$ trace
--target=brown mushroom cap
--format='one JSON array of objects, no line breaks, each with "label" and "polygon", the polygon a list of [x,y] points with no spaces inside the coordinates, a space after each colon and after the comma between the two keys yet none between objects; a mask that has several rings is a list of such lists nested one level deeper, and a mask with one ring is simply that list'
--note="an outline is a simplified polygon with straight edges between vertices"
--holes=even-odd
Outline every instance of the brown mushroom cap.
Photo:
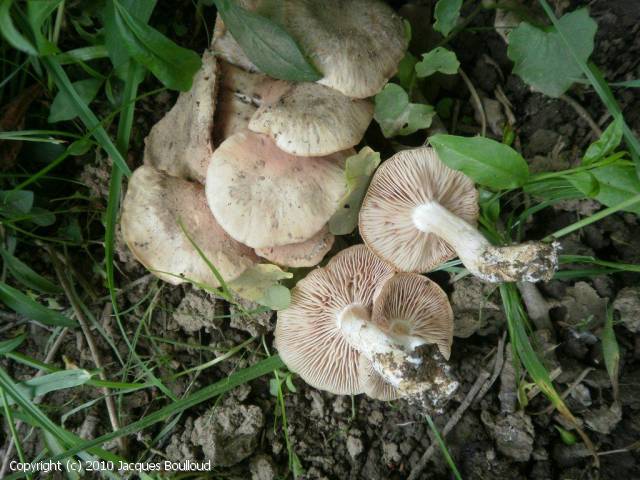
[{"label": "brown mushroom cap", "polygon": [[374,175],[362,205],[359,216],[359,227],[362,238],[370,249],[400,270],[412,272],[426,272],[454,256],[455,252],[446,242],[435,235],[422,232],[415,226],[412,215],[416,207],[432,200],[436,201],[448,210],[474,226],[479,215],[478,194],[471,179],[460,172],[451,169],[441,162],[432,148],[422,147],[399,152],[388,160],[382,163]]},{"label": "brown mushroom cap", "polygon": [[255,250],[256,254],[278,265],[297,268],[302,267],[309,267],[317,265],[324,257],[333,245],[335,238],[329,231],[326,225],[322,230],[308,240],[298,243],[274,247],[263,248]]},{"label": "brown mushroom cap", "polygon": [[216,222],[207,205],[204,189],[201,185],[168,175],[149,166],[142,166],[135,171],[129,181],[128,189],[122,207],[121,227],[124,239],[136,258],[149,270],[163,280],[174,285],[182,283],[188,279],[217,288],[220,284],[205,261],[198,253],[182,230],[178,222],[182,222],[184,229],[226,281],[233,280],[258,260],[252,250],[232,239]]},{"label": "brown mushroom cap", "polygon": [[360,141],[373,117],[373,106],[371,101],[352,99],[333,89],[314,83],[290,83],[287,89],[270,101],[263,101],[249,123],[249,128],[253,131],[271,136],[279,148],[290,154],[304,156],[321,156],[331,154],[352,147]]},{"label": "brown mushroom cap", "polygon": [[390,7],[380,0],[283,0],[279,19],[300,45],[324,76],[318,83],[335,89],[350,97],[363,98],[372,96],[379,92],[387,81],[396,73],[398,64],[405,54],[407,46],[402,19]]},{"label": "brown mushroom cap", "polygon": [[373,304],[374,295],[394,273],[393,269],[373,255],[364,245],[356,245],[340,252],[323,268],[316,269],[298,283],[292,291],[291,305],[288,309],[279,311],[275,335],[275,343],[281,357],[290,370],[297,373],[311,386],[337,394],[357,394],[363,392],[362,373],[369,361],[347,343],[337,323],[338,316],[343,309],[352,304],[358,304],[370,310]]},{"label": "brown mushroom cap", "polygon": [[325,225],[338,208],[347,188],[343,170],[344,161],[353,151],[343,151],[330,156],[309,158],[290,155],[279,149],[269,137],[248,131],[235,134],[223,142],[214,153],[210,162],[206,184],[206,193],[210,208],[219,224],[235,239],[253,248],[262,248],[302,242],[312,237]]},{"label": "brown mushroom cap", "polygon": [[172,109],[157,123],[153,127],[145,140],[144,164],[166,172],[173,176],[204,183],[208,162],[213,151],[212,134],[218,83],[216,79],[218,68],[215,56],[209,51],[205,51],[202,58],[202,66],[195,76],[192,87],[189,91],[181,93]]}]

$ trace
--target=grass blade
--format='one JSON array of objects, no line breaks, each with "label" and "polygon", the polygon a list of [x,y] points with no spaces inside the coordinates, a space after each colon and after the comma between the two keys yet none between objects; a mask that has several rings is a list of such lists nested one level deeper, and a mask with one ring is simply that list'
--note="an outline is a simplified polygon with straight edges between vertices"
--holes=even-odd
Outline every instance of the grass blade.
[{"label": "grass blade", "polygon": [[441,450],[449,467],[457,480],[463,480],[450,454],[444,441],[432,419],[430,415],[426,414],[426,420],[438,443]]},{"label": "grass blade", "polygon": [[617,401],[619,393],[619,384],[618,380],[620,357],[620,351],[613,327],[613,308],[608,308],[604,327],[601,334],[602,348],[605,365],[610,378],[613,390],[614,400]]},{"label": "grass blade", "polygon": [[77,326],[76,322],[51,309],[45,307],[18,290],[0,281],[0,300],[17,313],[18,313],[32,320],[37,321],[45,325],[73,327]]}]

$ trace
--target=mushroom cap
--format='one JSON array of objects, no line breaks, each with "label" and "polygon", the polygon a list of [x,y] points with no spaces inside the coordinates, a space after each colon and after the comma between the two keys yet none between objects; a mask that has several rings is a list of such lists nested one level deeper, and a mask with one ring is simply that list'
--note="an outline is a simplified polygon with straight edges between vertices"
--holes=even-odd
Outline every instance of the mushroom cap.
[{"label": "mushroom cap", "polygon": [[314,270],[296,285],[292,291],[290,308],[279,311],[275,333],[275,344],[282,359],[291,371],[298,373],[307,383],[317,388],[337,394],[354,394],[363,393],[362,374],[366,369],[369,361],[348,344],[337,324],[338,315],[347,306],[355,303],[371,310],[375,294],[395,272],[390,266],[376,257],[363,245],[356,245],[342,251],[332,258],[325,267]]},{"label": "mushroom cap", "polygon": [[213,150],[212,141],[212,133],[218,86],[216,79],[218,68],[215,56],[208,50],[202,55],[202,66],[195,76],[190,90],[181,93],[172,109],[158,122],[154,125],[145,141],[144,164],[166,172],[173,176],[204,183],[208,164]]},{"label": "mushroom cap", "polygon": [[122,208],[121,226],[124,239],[135,257],[148,269],[164,281],[176,285],[189,279],[215,287],[219,287],[219,282],[182,230],[178,222],[182,222],[184,229],[226,281],[233,280],[258,260],[252,250],[229,237],[218,224],[208,208],[203,186],[175,177],[148,166],[141,166],[131,176]]},{"label": "mushroom cap", "polygon": [[455,252],[445,241],[430,233],[424,233],[415,226],[412,218],[413,208],[430,201],[436,201],[444,207],[470,224],[475,225],[479,214],[478,194],[471,179],[460,172],[451,169],[441,162],[432,148],[422,147],[414,149],[403,150],[381,164],[373,177],[361,208],[359,216],[359,229],[364,242],[374,253],[403,271],[416,272],[426,272],[454,256]]},{"label": "mushroom cap", "polygon": [[396,73],[398,64],[405,54],[407,46],[402,19],[393,9],[380,0],[283,0],[280,20],[324,76],[318,83],[335,89],[350,97],[363,98],[372,96],[379,92],[387,81]]},{"label": "mushroom cap", "polygon": [[266,134],[273,138],[279,148],[290,154],[304,156],[323,156],[343,150],[356,145],[362,138],[373,117],[373,104],[367,100],[352,99],[333,89],[314,83],[290,83],[285,91],[279,96],[268,102],[264,101],[250,120],[249,127],[252,131]]},{"label": "mushroom cap", "polygon": [[298,157],[282,152],[268,136],[248,131],[236,133],[223,142],[213,154],[209,167],[206,183],[206,193],[210,208],[219,224],[235,239],[253,248],[264,248],[302,242],[312,237],[324,226],[339,207],[340,201],[346,191],[346,183],[343,170],[344,160],[354,151],[350,150],[323,157]]},{"label": "mushroom cap", "polygon": [[222,60],[219,62],[220,80],[220,91],[218,95],[218,102],[216,108],[214,136],[214,145],[218,145],[235,133],[247,129],[251,118],[255,113],[271,83],[277,83],[281,81],[271,79],[260,73],[252,73]]},{"label": "mushroom cap", "polygon": [[326,226],[311,238],[303,242],[280,246],[263,248],[255,250],[256,254],[278,265],[297,268],[302,267],[309,267],[317,265],[324,257],[333,245],[335,238],[330,232],[328,226]]},{"label": "mushroom cap", "polygon": [[386,283],[375,299],[372,316],[372,321],[384,331],[397,335],[418,337],[429,344],[436,344],[440,352],[446,360],[450,357],[454,326],[452,309],[446,294],[437,284],[426,277],[412,273],[398,273]]}]

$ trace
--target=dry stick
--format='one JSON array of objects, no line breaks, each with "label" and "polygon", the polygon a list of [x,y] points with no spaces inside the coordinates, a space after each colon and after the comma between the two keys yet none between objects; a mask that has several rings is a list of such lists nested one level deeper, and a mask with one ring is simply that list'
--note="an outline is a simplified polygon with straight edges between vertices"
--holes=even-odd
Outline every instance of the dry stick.
[{"label": "dry stick", "polygon": [[602,135],[603,131],[593,119],[586,109],[580,105],[577,101],[565,94],[558,97],[572,107],[579,116],[589,125],[593,132],[596,136],[598,138]]},{"label": "dry stick", "polygon": [[470,92],[471,95],[477,108],[480,113],[481,119],[481,136],[484,137],[486,136],[486,129],[487,125],[486,114],[481,100],[475,88],[469,78],[461,67],[458,71]]},{"label": "dry stick", "polygon": [[[569,386],[560,396],[563,400],[567,398],[570,393],[579,385],[594,368],[590,367],[586,367],[581,373]],[[539,412],[535,414],[551,414],[555,409],[555,405],[551,404],[544,411]]]},{"label": "dry stick", "polygon": [[498,345],[496,353],[493,371],[491,377],[488,382],[486,382],[478,393],[475,399],[474,398],[474,403],[478,403],[487,393],[493,385],[499,376],[502,370],[504,363],[505,358],[504,351],[506,336],[506,330],[503,335],[500,339]]},{"label": "dry stick", "polygon": [[[477,394],[484,389],[483,388],[490,376],[486,370],[482,369],[476,380],[463,401],[454,413],[449,419],[443,429],[440,433],[443,438],[455,427],[462,417],[465,412],[472,403]],[[433,441],[424,453],[416,465],[412,470],[407,480],[416,480],[436,450],[437,442]],[[500,347],[505,341],[501,339],[499,345],[494,366],[494,370],[491,383],[497,378],[496,370],[499,375],[499,368],[501,353],[504,349]],[[488,389],[486,389],[483,394],[484,395]]]},{"label": "dry stick", "polygon": [[[94,341],[88,322],[83,313],[77,297],[66,276],[63,272],[61,264],[54,252],[49,247],[50,257],[58,278],[69,301],[82,330],[91,354],[94,364],[99,370],[99,376],[101,380],[107,380],[97,346]],[[120,430],[120,425],[116,410],[116,406],[114,400],[107,387],[103,387],[102,390],[105,397],[105,401],[113,431]],[[118,439],[120,451],[124,454],[126,451],[126,443],[123,436]]]},{"label": "dry stick", "polygon": [[[61,346],[66,335],[69,330],[68,327],[64,327],[61,331],[44,360],[45,364],[51,363]],[[11,437],[9,444],[5,453],[0,471],[0,478],[4,478],[15,444],[14,443],[14,438]],[[16,423],[16,432],[18,432],[23,423],[20,419]],[[40,370],[35,374],[34,378],[38,377],[44,374],[45,370]],[[41,401],[41,397],[34,399],[34,403],[39,404]]]}]

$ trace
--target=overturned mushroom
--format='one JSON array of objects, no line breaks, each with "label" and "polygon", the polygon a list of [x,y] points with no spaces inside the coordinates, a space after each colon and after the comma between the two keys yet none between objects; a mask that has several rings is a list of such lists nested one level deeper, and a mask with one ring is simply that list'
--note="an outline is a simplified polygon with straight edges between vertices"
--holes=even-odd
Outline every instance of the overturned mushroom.
[{"label": "overturned mushroom", "polygon": [[474,226],[478,216],[477,192],[471,180],[463,174],[449,168],[440,161],[433,148],[423,147],[397,153],[379,168],[373,178],[361,208],[359,220],[360,232],[365,242],[375,253],[401,270],[424,272],[432,269],[456,254],[471,273],[489,282],[541,281],[551,279],[558,265],[558,245],[539,242],[528,242],[516,245],[498,247],[491,245]]},{"label": "overturned mushroom", "polygon": [[[440,353],[433,349],[423,365],[421,358],[413,354],[414,347],[426,343],[435,343],[448,356],[453,330],[451,310],[443,292],[426,278],[411,274],[395,278],[394,270],[376,257],[363,245],[357,245],[340,252],[323,268],[314,270],[293,289],[291,307],[278,313],[275,341],[283,362],[312,386],[338,394],[368,393],[375,398],[392,398],[396,395],[415,395],[424,391],[433,404],[438,404],[455,390],[456,382],[452,380]],[[424,299],[410,297],[424,294]],[[429,300],[436,302],[428,307]]]},{"label": "overturned mushroom", "polygon": [[271,94],[269,100],[263,102],[251,119],[248,127],[253,131],[271,136],[280,149],[293,155],[308,156],[319,156],[328,155],[354,146],[361,140],[373,117],[373,104],[367,100],[350,99],[337,91],[314,83],[289,83],[287,88],[279,94]]},{"label": "overturned mushroom", "polygon": [[321,261],[333,245],[335,238],[329,231],[326,225],[322,230],[308,240],[298,243],[274,247],[263,248],[255,250],[256,254],[276,264],[295,268],[316,266]]},{"label": "overturned mushroom", "polygon": [[340,201],[346,190],[343,168],[345,158],[352,154],[351,150],[336,153],[330,156],[309,158],[290,155],[279,149],[269,137],[248,131],[234,134],[220,145],[212,156],[206,182],[206,192],[209,205],[218,222],[233,238],[253,248],[262,248],[285,245],[306,241],[320,231],[338,208]]},{"label": "overturned mushroom", "polygon": [[381,0],[282,0],[279,8],[271,9],[269,13],[277,18],[300,44],[304,50],[324,76],[317,83],[336,89],[348,97],[363,98],[372,96],[379,92],[387,81],[396,73],[399,62],[403,58],[407,45],[402,18]]},{"label": "overturned mushroom", "polygon": [[174,177],[148,166],[142,166],[135,171],[130,179],[126,196],[123,203],[121,223],[123,236],[131,251],[144,266],[164,281],[176,285],[182,283],[188,279],[214,287],[219,287],[219,282],[207,264],[188,239],[188,234],[226,281],[232,280],[258,261],[252,250],[229,237],[216,222],[207,205],[203,186]]}]

